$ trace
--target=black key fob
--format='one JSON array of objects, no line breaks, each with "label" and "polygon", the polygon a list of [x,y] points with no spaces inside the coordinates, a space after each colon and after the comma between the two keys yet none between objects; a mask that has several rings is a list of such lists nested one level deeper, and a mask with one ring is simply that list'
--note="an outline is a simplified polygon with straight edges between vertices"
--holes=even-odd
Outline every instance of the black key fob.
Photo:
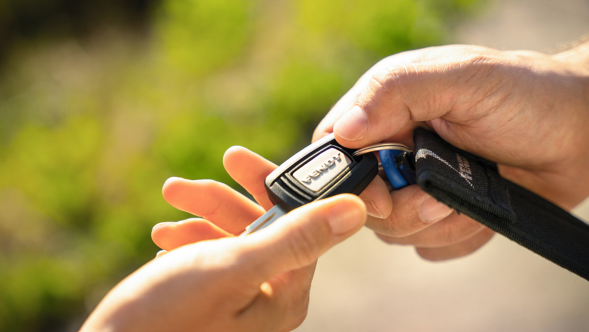
[{"label": "black key fob", "polygon": [[360,194],[378,174],[379,169],[377,157],[372,153],[355,156],[353,154],[356,150],[344,148],[336,142],[335,137],[331,134],[304,148],[294,155],[269,174],[265,181],[265,187],[271,201],[276,205],[246,228],[242,236],[255,232],[266,227],[291,210],[308,203],[324,198],[344,193]]},{"label": "black key fob", "polygon": [[350,193],[359,195],[378,174],[378,161],[375,155],[370,153],[359,156],[353,156],[354,150],[339,146],[332,133],[305,148],[294,155],[282,164],[265,179],[265,186],[271,200],[275,204],[281,205],[282,208],[288,211],[313,201],[343,193]]}]

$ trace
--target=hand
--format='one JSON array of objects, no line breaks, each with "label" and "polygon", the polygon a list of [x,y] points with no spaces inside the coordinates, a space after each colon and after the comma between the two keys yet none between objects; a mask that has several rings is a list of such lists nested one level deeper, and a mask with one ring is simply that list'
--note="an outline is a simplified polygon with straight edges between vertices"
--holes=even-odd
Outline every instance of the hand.
[{"label": "hand", "polygon": [[[578,204],[589,195],[589,130],[589,43],[576,49],[553,56],[524,51],[502,52],[486,48],[460,45],[430,48],[402,53],[384,59],[369,70],[326,116],[315,131],[315,140],[333,131],[339,143],[350,148],[358,148],[382,141],[400,142],[413,147],[412,132],[415,127],[424,126],[436,131],[443,139],[457,147],[499,163],[501,175],[527,188],[568,210]],[[458,257],[471,253],[489,240],[493,232],[469,218],[455,213],[413,185],[372,200],[374,210],[366,223],[386,242],[414,245],[421,256],[427,259],[436,260]],[[366,190],[383,193],[382,184],[375,181]]]},{"label": "hand", "polygon": [[[182,210],[205,217],[205,219],[191,219],[177,223],[163,223],[155,226],[152,235],[155,243],[166,251],[118,284],[101,302],[84,325],[81,331],[289,331],[301,324],[306,315],[311,281],[317,258],[331,247],[350,236],[362,227],[366,218],[365,207],[361,200],[351,195],[342,195],[306,205],[287,214],[268,227],[245,237],[235,237],[248,225],[264,213],[264,209],[227,186],[210,180],[191,181],[177,178],[167,180],[163,190],[164,197],[172,205]],[[263,188],[264,177],[277,166],[242,148],[232,148],[226,154],[224,160],[228,172],[251,193],[267,209],[272,206]]]}]

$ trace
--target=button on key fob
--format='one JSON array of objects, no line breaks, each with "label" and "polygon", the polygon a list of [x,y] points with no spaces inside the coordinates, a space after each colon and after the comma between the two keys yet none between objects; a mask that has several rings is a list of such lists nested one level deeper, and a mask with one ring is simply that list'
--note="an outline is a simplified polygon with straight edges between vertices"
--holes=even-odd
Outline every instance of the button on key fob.
[{"label": "button on key fob", "polygon": [[259,230],[269,225],[277,219],[291,210],[308,203],[324,198],[344,193],[360,194],[376,176],[379,170],[377,157],[371,153],[358,156],[353,156],[354,149],[348,149],[338,144],[332,133],[305,148],[294,155],[269,174],[265,181],[265,187],[271,201],[276,205],[249,226],[242,235],[246,235]]}]

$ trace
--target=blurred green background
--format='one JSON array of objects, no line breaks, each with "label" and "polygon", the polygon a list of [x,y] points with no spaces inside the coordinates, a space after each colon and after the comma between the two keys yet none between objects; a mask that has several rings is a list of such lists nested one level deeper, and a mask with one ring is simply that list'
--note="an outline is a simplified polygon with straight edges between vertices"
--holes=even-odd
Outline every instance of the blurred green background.
[{"label": "blurred green background", "polygon": [[170,176],[214,179],[238,187],[224,171],[221,162],[224,151],[232,145],[243,145],[278,164],[307,143],[317,122],[360,75],[381,58],[399,51],[444,43],[454,21],[471,12],[477,0],[412,0],[339,1],[317,0],[274,1],[211,0],[38,1],[6,0],[0,2],[0,331],[75,331],[105,293],[118,281],[153,257],[157,250],[150,240],[151,227],[158,222],[184,219],[188,216],[168,206],[160,195],[161,184]]}]

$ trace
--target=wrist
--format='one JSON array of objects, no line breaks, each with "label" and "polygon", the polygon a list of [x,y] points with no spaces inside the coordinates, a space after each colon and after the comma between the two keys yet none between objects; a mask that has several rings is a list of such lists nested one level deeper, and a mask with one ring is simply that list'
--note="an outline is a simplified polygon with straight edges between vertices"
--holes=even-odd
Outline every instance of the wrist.
[{"label": "wrist", "polygon": [[584,74],[589,76],[589,37],[586,38],[573,47],[569,49],[559,53],[552,55],[553,59],[561,62],[570,64],[576,69]]},{"label": "wrist", "polygon": [[566,105],[567,109],[574,111],[567,115],[571,121],[568,128],[569,132],[569,139],[564,144],[563,149],[568,150],[567,157],[563,158],[564,164],[560,166],[563,171],[557,176],[556,183],[561,182],[563,186],[562,191],[555,200],[568,211],[589,196],[589,154],[587,154],[587,147],[589,143],[589,133],[586,129],[589,124],[589,36],[588,36],[569,49],[551,56],[555,60],[561,64],[569,79],[568,91],[575,92]]},{"label": "wrist", "polygon": [[572,171],[576,174],[576,183],[571,183],[572,186],[578,187],[577,190],[570,190],[576,192],[577,196],[575,201],[571,208],[582,202],[585,198],[589,197],[589,154],[587,154],[587,147],[589,143],[589,132],[581,127],[587,128],[589,124],[589,38],[585,38],[583,42],[568,50],[554,55],[555,60],[569,64],[569,68],[574,74],[575,80],[580,87],[581,93],[578,103],[578,116],[574,120],[581,125],[578,131],[580,137],[574,145],[574,153],[577,164],[576,171]]}]

